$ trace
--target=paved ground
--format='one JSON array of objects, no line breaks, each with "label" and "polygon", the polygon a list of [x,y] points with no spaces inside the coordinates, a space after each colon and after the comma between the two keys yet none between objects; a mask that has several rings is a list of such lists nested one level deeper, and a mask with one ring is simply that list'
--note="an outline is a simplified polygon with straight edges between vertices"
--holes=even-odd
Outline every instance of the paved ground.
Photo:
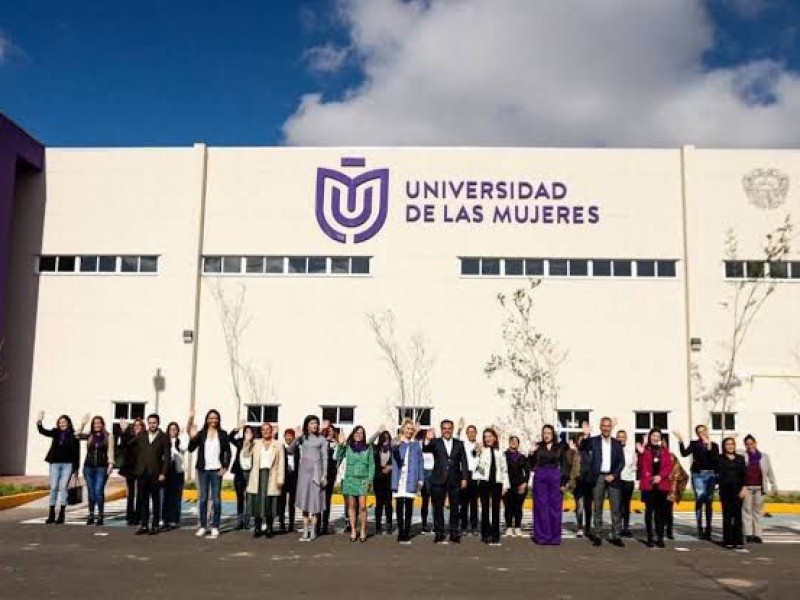
[{"label": "paved ground", "polygon": [[[417,536],[411,546],[400,546],[390,537],[372,537],[365,543],[351,544],[344,535],[327,536],[312,543],[299,543],[294,534],[256,541],[247,532],[226,532],[217,540],[193,538],[191,527],[196,518],[195,507],[185,504],[184,529],[152,537],[137,537],[113,515],[107,528],[79,526],[84,513],[78,510],[69,515],[74,526],[41,526],[41,509],[23,508],[0,512],[0,598],[29,598],[62,597],[69,589],[78,594],[90,593],[94,586],[131,598],[262,598],[273,593],[288,598],[313,596],[331,598],[517,598],[640,598],[657,593],[658,598],[795,598],[800,580],[800,544],[769,543],[740,552],[727,551],[712,543],[694,541],[682,527],[681,538],[665,550],[650,550],[633,540],[623,550],[606,545],[596,550],[583,540],[567,539],[561,547],[539,548],[526,539],[505,539],[502,547],[489,549],[470,537],[460,545],[434,546],[429,536]],[[772,541],[791,542],[800,536],[800,524],[786,520],[773,528],[783,536]],[[110,513],[118,513],[121,503],[111,503]]]}]

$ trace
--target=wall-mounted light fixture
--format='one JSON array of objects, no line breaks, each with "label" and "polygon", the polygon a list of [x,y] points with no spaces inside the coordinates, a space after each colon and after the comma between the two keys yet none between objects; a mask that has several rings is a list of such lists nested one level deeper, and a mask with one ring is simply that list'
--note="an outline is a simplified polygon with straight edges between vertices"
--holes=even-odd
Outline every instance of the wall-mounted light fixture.
[{"label": "wall-mounted light fixture", "polygon": [[182,335],[183,341],[185,344],[189,344],[193,343],[194,339],[194,332],[191,330],[183,330],[183,334]]},{"label": "wall-mounted light fixture", "polygon": [[702,349],[702,339],[700,338],[694,338],[694,337],[690,339],[690,348],[692,352],[700,352]]}]

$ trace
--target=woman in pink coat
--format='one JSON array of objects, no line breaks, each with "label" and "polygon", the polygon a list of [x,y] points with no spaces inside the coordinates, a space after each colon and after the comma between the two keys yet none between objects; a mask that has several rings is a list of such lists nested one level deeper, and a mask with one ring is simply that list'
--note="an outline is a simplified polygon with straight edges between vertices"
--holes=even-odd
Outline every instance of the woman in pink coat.
[{"label": "woman in pink coat", "polygon": [[[645,519],[647,534],[647,546],[651,548],[655,546],[664,548],[664,531],[668,508],[668,496],[671,490],[670,475],[672,467],[672,459],[668,448],[663,444],[661,430],[652,428],[648,434],[646,443],[639,458],[640,490],[646,506]],[[655,519],[655,542],[653,527]]]}]

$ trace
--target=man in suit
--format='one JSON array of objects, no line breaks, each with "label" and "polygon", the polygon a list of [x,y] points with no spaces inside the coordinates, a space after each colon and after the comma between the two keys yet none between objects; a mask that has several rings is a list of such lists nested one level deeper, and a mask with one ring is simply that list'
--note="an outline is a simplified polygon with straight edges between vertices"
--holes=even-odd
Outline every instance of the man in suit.
[{"label": "man in suit", "polygon": [[[589,453],[591,460],[590,481],[594,483],[593,493],[594,531],[592,538],[594,546],[600,546],[602,542],[601,532],[603,525],[603,504],[607,495],[611,508],[611,519],[612,523],[610,541],[614,545],[620,547],[625,546],[620,537],[621,515],[621,498],[620,477],[625,464],[624,450],[619,441],[611,437],[613,423],[610,418],[605,417],[600,421],[601,436],[587,437],[581,444],[581,450]],[[589,429],[587,424],[584,429]]]},{"label": "man in suit", "polygon": [[[278,511],[280,527],[281,532],[293,532],[295,520],[295,499],[297,484],[297,469],[299,465],[300,455],[299,447],[292,446],[295,439],[295,431],[287,428],[284,432],[285,453],[284,451],[284,468],[285,478],[278,501]],[[288,527],[287,529],[286,514],[288,510]]]},{"label": "man in suit", "polygon": [[466,489],[468,482],[468,466],[466,452],[463,444],[460,440],[453,438],[454,423],[449,420],[445,420],[440,423],[442,436],[431,441],[426,439],[423,445],[423,452],[434,454],[434,467],[430,482],[431,496],[433,504],[435,536],[434,543],[446,543],[444,519],[444,506],[445,498],[449,498],[449,524],[450,540],[455,543],[460,543],[459,520],[459,497],[462,489]]},{"label": "man in suit", "polygon": [[[160,512],[160,495],[161,487],[166,478],[167,470],[170,463],[170,443],[166,435],[159,429],[160,419],[157,414],[150,414],[147,418],[147,430],[142,432],[128,443],[134,445],[136,458],[135,474],[139,483],[138,490],[141,509],[141,527],[136,531],[136,535],[157,534],[159,530]],[[148,528],[151,501],[152,503],[152,525]]]}]

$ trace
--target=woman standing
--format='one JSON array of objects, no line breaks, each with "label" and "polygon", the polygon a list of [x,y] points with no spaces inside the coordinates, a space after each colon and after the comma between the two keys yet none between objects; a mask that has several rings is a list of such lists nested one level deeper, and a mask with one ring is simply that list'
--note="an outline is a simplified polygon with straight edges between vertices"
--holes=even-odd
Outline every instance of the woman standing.
[{"label": "woman standing", "polygon": [[416,429],[414,424],[409,420],[405,420],[401,429],[401,436],[399,442],[392,451],[391,489],[395,499],[398,525],[398,542],[405,545],[411,544],[411,524],[414,501],[424,482],[424,459],[421,445],[415,438]]},{"label": "woman standing", "polygon": [[119,431],[115,440],[115,455],[122,457],[119,474],[125,478],[127,491],[126,498],[126,521],[128,526],[140,525],[141,520],[141,500],[138,489],[138,481],[135,473],[136,463],[136,447],[130,442],[145,430],[145,424],[141,418],[137,418],[129,425],[125,419],[119,419]]},{"label": "woman standing", "polygon": [[210,498],[213,511],[210,534],[209,538],[216,539],[219,535],[219,529],[221,517],[221,486],[222,478],[230,466],[231,456],[230,444],[226,431],[221,428],[220,412],[212,408],[206,415],[203,428],[198,432],[194,422],[194,412],[190,413],[189,423],[187,429],[190,433],[190,440],[188,446],[189,452],[198,451],[196,464],[199,493],[198,509],[200,525],[196,533],[196,537],[204,537],[208,529],[208,503]]},{"label": "woman standing", "polygon": [[241,454],[242,468],[248,467],[249,473],[247,489],[248,501],[248,513],[254,516],[254,532],[253,537],[258,538],[264,533],[267,538],[272,538],[274,518],[277,514],[278,501],[285,478],[284,444],[274,439],[274,431],[271,423],[263,423],[261,427],[261,439],[255,442],[251,427],[245,427]]},{"label": "woman standing", "polygon": [[375,475],[374,453],[367,446],[365,429],[358,424],[352,431],[349,437],[345,438],[343,433],[339,433],[339,445],[336,452],[336,458],[337,462],[344,459],[346,463],[342,486],[342,493],[347,499],[347,505],[351,528],[350,538],[352,543],[356,541],[357,517],[360,524],[360,541],[365,543],[367,535],[367,520],[366,497]]},{"label": "woman standing", "polygon": [[531,469],[534,473],[533,488],[533,502],[534,542],[543,545],[558,545],[561,541],[561,535],[563,492],[569,479],[569,468],[567,448],[556,439],[555,431],[552,425],[544,425],[542,429],[542,440],[536,447],[531,457]]},{"label": "woman standing", "polygon": [[505,510],[506,536],[511,537],[515,536],[522,537],[523,533],[521,527],[524,500],[527,494],[528,484],[530,476],[530,467],[527,459],[519,450],[520,442],[518,436],[510,436],[509,441],[509,447],[505,453],[510,488],[504,498]]},{"label": "woman standing", "polygon": [[478,489],[481,505],[481,532],[482,542],[495,546],[500,544],[500,504],[502,496],[508,492],[510,485],[507,462],[500,452],[498,435],[493,428],[486,428],[483,433],[483,446],[476,444],[475,449],[478,454],[474,471],[473,477],[478,484]]},{"label": "woman standing", "polygon": [[728,437],[722,441],[723,453],[718,463],[718,470],[720,493],[723,515],[723,543],[726,548],[742,548],[744,543],[743,536],[742,509],[743,501],[747,494],[746,479],[747,468],[744,457],[736,452],[736,444],[734,438]]},{"label": "woman standing", "polygon": [[666,538],[670,540],[674,540],[674,506],[682,501],[683,494],[688,482],[688,475],[683,468],[675,454],[671,452],[672,468],[670,475],[670,492],[667,499],[668,501],[666,523]]},{"label": "woman standing", "polygon": [[186,442],[181,439],[181,431],[179,425],[175,422],[170,422],[167,427],[167,435],[170,446],[170,462],[164,485],[163,519],[165,529],[176,529],[180,526],[182,497],[185,480],[185,462]]},{"label": "woman standing", "polygon": [[374,454],[375,473],[373,488],[375,496],[375,511],[376,535],[380,535],[382,531],[382,518],[385,511],[386,517],[386,534],[391,536],[392,530],[393,513],[392,504],[392,435],[382,427],[373,450]]},{"label": "woman standing", "polygon": [[[669,451],[662,443],[662,434],[660,430],[654,428],[648,433],[647,442],[639,458],[640,488],[646,507],[645,520],[647,535],[647,546],[651,548],[655,546],[664,548],[664,532],[667,515],[667,497],[671,490],[670,474],[672,470],[671,457]],[[654,532],[653,525],[655,519],[655,542],[653,536]]]},{"label": "woman standing", "polygon": [[300,542],[311,541],[316,538],[316,528],[317,516],[325,510],[325,488],[327,483],[328,441],[320,435],[320,419],[312,414],[305,418],[301,436],[293,443],[293,447],[299,447],[301,452],[300,457],[295,505],[302,512],[303,526]]},{"label": "woman standing", "polygon": [[[99,526],[104,525],[104,504],[106,483],[114,467],[114,444],[110,437],[105,425],[104,419],[100,416],[96,416],[91,419],[90,433],[84,434],[83,432],[88,421],[88,416],[82,421],[80,429],[77,435],[78,439],[86,441],[86,453],[83,472],[87,488],[89,514],[87,518],[87,526],[95,523]],[[97,509],[97,519],[95,522],[95,509]]]},{"label": "woman standing", "polygon": [[[428,534],[432,531],[428,523],[429,510],[431,495],[430,483],[434,467],[435,458],[434,454],[423,452],[423,485],[421,491],[421,509],[420,513],[422,524],[422,534]],[[436,437],[436,431],[432,426],[420,432],[416,436],[421,449],[424,442],[431,443]]]},{"label": "woman standing", "polygon": [[[50,484],[49,513],[46,523],[52,523],[63,524],[65,520],[65,510],[67,502],[67,489],[71,475],[77,472],[79,460],[79,442],[75,435],[71,419],[66,415],[61,415],[57,420],[55,428],[46,430],[43,426],[44,412],[40,411],[37,420],[37,428],[40,434],[51,439],[51,444],[45,459],[49,464]],[[56,506],[60,508],[56,518]]]},{"label": "woman standing", "polygon": [[[580,449],[582,442],[586,438],[586,434],[579,432],[573,435],[570,441],[570,475],[569,486],[572,491],[575,504],[575,510],[577,526],[576,537],[583,538],[585,534],[591,535],[591,518],[593,506],[593,486],[591,471],[591,456],[589,451]],[[588,422],[584,422],[581,427],[586,426],[588,429]]]},{"label": "woman standing", "polygon": [[246,469],[242,464],[242,452],[247,430],[250,429],[250,440],[254,438],[253,431],[241,421],[239,428],[229,431],[229,441],[236,449],[236,454],[232,464],[231,471],[234,476],[234,488],[236,496],[237,524],[236,529],[241,530],[249,528],[248,517],[248,512],[245,505],[246,503],[247,489],[249,482],[250,469],[249,462]]},{"label": "woman standing", "polygon": [[[695,496],[695,514],[699,539],[711,540],[711,526],[713,514],[713,498],[716,485],[719,460],[719,447],[715,442],[711,441],[707,427],[703,425],[699,425],[694,429],[698,437],[686,447],[680,432],[672,432],[679,442],[680,452],[683,457],[692,456],[691,472],[692,484]],[[705,512],[705,527],[703,523],[703,516]]]}]

